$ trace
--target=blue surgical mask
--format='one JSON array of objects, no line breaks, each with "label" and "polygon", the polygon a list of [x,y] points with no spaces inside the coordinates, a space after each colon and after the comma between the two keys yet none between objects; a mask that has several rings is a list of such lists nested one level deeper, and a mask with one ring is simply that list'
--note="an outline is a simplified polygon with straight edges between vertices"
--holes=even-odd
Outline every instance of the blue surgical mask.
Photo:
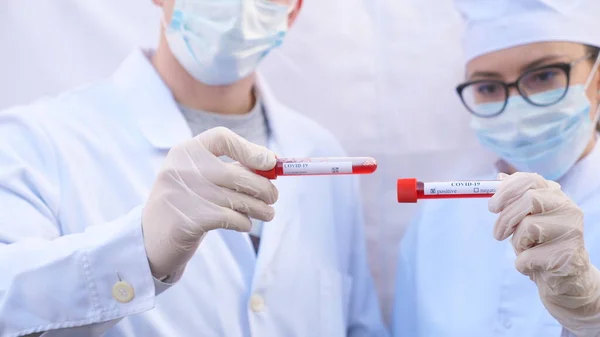
[{"label": "blue surgical mask", "polygon": [[[595,130],[599,115],[597,112],[594,120],[589,119],[591,106],[586,94],[587,86],[595,72],[593,72],[585,85],[574,85],[570,87],[564,98],[554,105],[543,107],[532,106],[522,96],[514,96],[509,99],[504,112],[496,117],[486,118],[472,116],[471,127],[475,130],[482,145],[496,153],[518,171],[527,172],[535,172],[550,180],[557,180],[566,174],[580,158],[587,146]],[[556,91],[549,91],[537,94],[554,97],[562,94],[563,89]],[[541,98],[535,101],[545,101]],[[553,100],[549,97],[546,101]]]},{"label": "blue surgical mask", "polygon": [[225,85],[233,83],[253,73],[263,58],[274,48],[281,44],[288,28],[288,16],[292,7],[275,3],[270,0],[176,0],[173,14],[170,24],[165,27],[165,35],[171,50],[180,63],[196,80],[209,85]]}]

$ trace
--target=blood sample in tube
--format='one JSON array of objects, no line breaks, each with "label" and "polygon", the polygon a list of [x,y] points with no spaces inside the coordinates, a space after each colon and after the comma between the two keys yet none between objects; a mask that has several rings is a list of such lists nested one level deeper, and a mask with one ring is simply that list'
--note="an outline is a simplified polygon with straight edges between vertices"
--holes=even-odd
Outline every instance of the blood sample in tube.
[{"label": "blood sample in tube", "polygon": [[491,197],[496,193],[501,181],[489,180],[463,180],[439,182],[421,182],[414,178],[406,178],[397,180],[397,198],[399,203],[415,203],[421,199],[451,199],[474,198],[487,198]]},{"label": "blood sample in tube", "polygon": [[366,157],[331,157],[327,158],[278,158],[276,166],[272,170],[266,171],[255,171],[256,173],[269,179],[275,179],[279,176],[305,176],[328,175],[370,174],[375,172],[377,168],[377,163],[374,158]]}]

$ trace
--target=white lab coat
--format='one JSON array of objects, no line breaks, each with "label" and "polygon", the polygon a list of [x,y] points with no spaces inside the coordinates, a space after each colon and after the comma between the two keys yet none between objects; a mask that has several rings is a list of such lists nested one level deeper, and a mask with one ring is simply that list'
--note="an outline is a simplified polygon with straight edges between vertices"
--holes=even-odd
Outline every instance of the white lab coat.
[{"label": "white lab coat", "polygon": [[[396,289],[397,293],[393,326],[394,336],[427,337],[431,336],[442,337],[482,336],[491,337],[509,336],[520,337],[560,337],[562,328],[542,304],[535,283],[517,271],[514,265],[516,258],[510,239],[499,242],[493,238],[492,232],[497,216],[488,211],[488,199],[448,200],[422,200],[419,215],[407,230],[401,248]],[[584,235],[591,262],[600,267],[600,178],[600,146],[596,146],[590,154],[576,164],[560,182],[562,189],[584,212]],[[482,179],[495,179],[496,173],[492,173]]]},{"label": "white lab coat", "polygon": [[[356,181],[351,177],[280,178],[275,182],[280,192],[275,219],[264,226],[260,251],[257,258],[246,234],[223,230],[209,233],[190,262],[181,280],[170,288],[151,277],[142,240],[140,210],[169,147],[190,138],[190,132],[170,93],[141,51],[130,56],[113,76],[100,83],[25,107],[17,107],[0,115],[0,242],[8,245],[0,246],[0,336],[16,336],[33,332],[60,329],[48,336],[98,336],[104,330],[108,336],[271,336],[282,337],[386,336],[365,255],[362,215]],[[273,133],[271,146],[279,155],[302,157],[343,155],[338,142],[324,129],[276,101],[262,82],[260,88]],[[112,288],[119,279],[130,284],[135,290],[133,301],[119,303],[112,294]]]}]

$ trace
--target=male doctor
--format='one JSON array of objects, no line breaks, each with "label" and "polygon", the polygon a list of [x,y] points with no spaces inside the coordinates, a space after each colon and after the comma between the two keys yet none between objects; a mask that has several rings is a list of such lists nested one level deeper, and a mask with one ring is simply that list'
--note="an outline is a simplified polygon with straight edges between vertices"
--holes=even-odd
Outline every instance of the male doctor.
[{"label": "male doctor", "polygon": [[[268,170],[275,166],[275,155],[304,157],[344,155],[337,141],[324,129],[279,103],[253,72],[268,51],[279,45],[301,8],[302,0],[154,0],[165,11],[159,47],[153,52],[133,51],[113,76],[99,83],[0,114],[0,335],[105,336],[388,336],[381,320],[373,284],[366,262],[357,184],[351,177],[283,178],[275,185],[250,170]],[[227,163],[217,158],[224,155],[240,163]]]}]

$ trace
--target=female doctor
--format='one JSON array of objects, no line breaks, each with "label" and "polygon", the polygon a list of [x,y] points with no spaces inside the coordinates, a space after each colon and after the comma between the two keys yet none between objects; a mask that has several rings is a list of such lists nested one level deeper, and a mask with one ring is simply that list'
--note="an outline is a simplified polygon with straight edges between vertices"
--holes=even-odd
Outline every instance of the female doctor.
[{"label": "female doctor", "polygon": [[474,199],[424,202],[417,218],[405,235],[400,254],[393,330],[396,336],[457,336],[501,336],[540,337],[559,336],[563,326],[576,336],[600,336],[600,274],[593,264],[600,265],[600,148],[597,144],[596,128],[600,98],[599,54],[600,40],[600,0],[557,1],[537,0],[514,0],[491,3],[479,0],[457,0],[457,6],[468,22],[465,39],[466,81],[456,89],[472,117],[471,124],[481,143],[501,158],[500,170],[480,179],[495,179],[498,174],[502,183],[492,200]]}]

